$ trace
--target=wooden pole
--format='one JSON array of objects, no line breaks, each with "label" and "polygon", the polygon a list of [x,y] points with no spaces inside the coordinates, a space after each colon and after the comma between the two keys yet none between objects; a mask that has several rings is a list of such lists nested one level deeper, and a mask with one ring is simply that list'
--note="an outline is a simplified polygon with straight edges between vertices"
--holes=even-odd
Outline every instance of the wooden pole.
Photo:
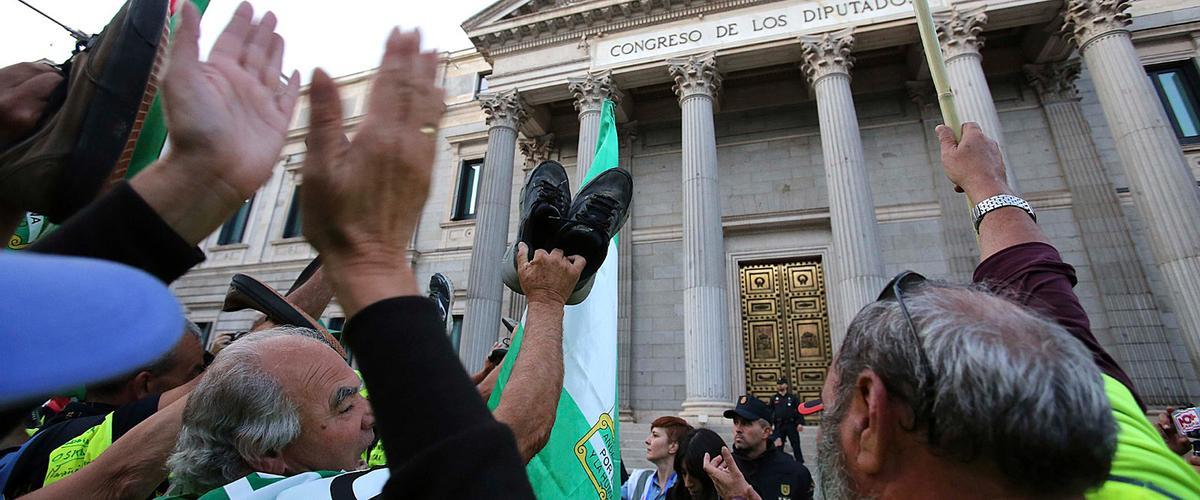
[{"label": "wooden pole", "polygon": [[945,60],[940,48],[933,22],[928,0],[911,0],[914,7],[921,40],[935,89],[944,124],[951,128],[957,138],[961,138],[961,124],[956,107],[952,90],[946,74]]}]

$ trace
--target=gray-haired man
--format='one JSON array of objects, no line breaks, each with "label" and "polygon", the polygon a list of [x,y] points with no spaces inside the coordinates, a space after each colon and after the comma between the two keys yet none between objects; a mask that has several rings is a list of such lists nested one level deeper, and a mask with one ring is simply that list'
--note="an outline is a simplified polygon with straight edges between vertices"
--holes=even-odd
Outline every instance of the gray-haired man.
[{"label": "gray-haired man", "polygon": [[[1036,224],[1033,210],[1009,189],[999,148],[973,123],[967,123],[960,142],[946,126],[938,129],[946,175],[973,202],[982,260],[975,273],[975,281],[989,284],[994,290],[927,281],[913,272],[902,273],[882,290],[878,300],[862,309],[852,322],[821,392],[826,410],[819,436],[819,484],[825,498],[886,497],[1059,497],[1098,493],[1114,499],[1166,493],[1182,497],[1200,489],[1200,479],[1169,451],[1142,414],[1130,380],[1090,333],[1087,317],[1072,290],[1074,274]],[[705,464],[723,497],[745,494],[745,481],[726,457],[716,457]]]}]

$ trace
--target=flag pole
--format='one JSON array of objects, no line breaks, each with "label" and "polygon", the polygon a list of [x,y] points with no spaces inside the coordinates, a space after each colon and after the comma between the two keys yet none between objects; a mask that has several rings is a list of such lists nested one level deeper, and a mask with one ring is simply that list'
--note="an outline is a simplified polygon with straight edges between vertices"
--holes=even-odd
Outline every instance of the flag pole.
[{"label": "flag pole", "polygon": [[945,59],[941,51],[934,26],[928,0],[911,0],[916,14],[916,18],[924,51],[937,97],[944,124],[952,129],[956,138],[961,138],[961,124],[955,103],[953,92],[950,86],[946,72]]}]

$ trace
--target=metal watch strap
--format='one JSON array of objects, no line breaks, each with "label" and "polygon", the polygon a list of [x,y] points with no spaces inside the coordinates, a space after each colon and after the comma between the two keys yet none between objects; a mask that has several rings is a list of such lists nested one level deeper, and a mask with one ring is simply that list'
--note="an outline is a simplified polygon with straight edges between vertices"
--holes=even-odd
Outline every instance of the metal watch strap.
[{"label": "metal watch strap", "polygon": [[971,211],[974,221],[974,227],[978,234],[980,224],[985,215],[997,209],[1010,206],[1022,209],[1036,222],[1037,217],[1029,203],[1025,200],[1019,197],[1007,194],[1002,194],[987,198],[974,206]]}]

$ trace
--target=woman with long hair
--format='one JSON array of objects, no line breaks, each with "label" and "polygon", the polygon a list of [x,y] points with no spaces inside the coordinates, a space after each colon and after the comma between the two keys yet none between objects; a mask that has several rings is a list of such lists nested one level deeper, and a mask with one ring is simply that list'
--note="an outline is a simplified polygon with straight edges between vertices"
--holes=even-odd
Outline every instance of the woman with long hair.
[{"label": "woman with long hair", "polygon": [[718,434],[708,429],[700,428],[689,432],[680,442],[679,449],[675,456],[674,469],[682,481],[677,481],[668,493],[667,498],[675,500],[717,500],[718,498],[712,479],[705,472],[703,468],[705,454],[712,456],[720,456],[721,449],[727,445]]}]

